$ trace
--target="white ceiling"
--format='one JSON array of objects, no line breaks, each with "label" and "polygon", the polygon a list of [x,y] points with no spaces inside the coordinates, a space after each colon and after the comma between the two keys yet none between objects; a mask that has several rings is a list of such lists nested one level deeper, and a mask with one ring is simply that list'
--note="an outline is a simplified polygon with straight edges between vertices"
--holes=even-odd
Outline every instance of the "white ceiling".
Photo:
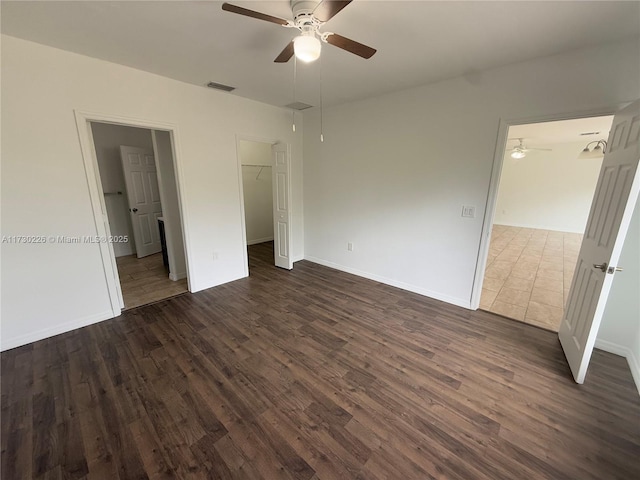
[{"label": "white ceiling", "polygon": [[[504,2],[482,1],[391,1],[355,0],[326,25],[324,30],[338,33],[376,48],[379,52],[367,61],[329,45],[323,45],[322,62],[323,101],[328,105],[374,96],[465,74],[471,82],[475,73],[490,68],[579,48],[640,36],[640,2],[616,1],[516,1]],[[292,103],[293,60],[286,64],[274,64],[273,60],[294,35],[294,31],[266,22],[222,11],[220,1],[193,2],[189,1],[43,1],[2,1],[1,23],[2,33],[144,70],[197,85],[213,81],[238,87],[232,94],[276,105]],[[320,62],[298,66],[298,101],[318,105]],[[289,1],[231,1],[238,5],[287,19],[291,17]]]},{"label": "white ceiling", "polygon": [[607,140],[614,116],[606,116],[594,117],[529,124],[510,126],[508,133],[507,150],[518,144],[518,138],[522,138],[525,145],[529,147],[542,146],[549,146],[581,142],[585,145],[589,142],[597,140]]}]

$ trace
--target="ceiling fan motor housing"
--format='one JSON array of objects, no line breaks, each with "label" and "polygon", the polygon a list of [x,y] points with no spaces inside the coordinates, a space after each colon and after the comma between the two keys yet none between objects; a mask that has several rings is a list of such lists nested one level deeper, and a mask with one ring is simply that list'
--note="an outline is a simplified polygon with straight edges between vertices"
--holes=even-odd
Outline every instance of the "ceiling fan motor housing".
[{"label": "ceiling fan motor housing", "polygon": [[312,0],[291,0],[291,7],[293,14],[295,23],[298,24],[299,20],[304,22],[305,18],[309,18],[310,19],[315,9],[320,2]]}]

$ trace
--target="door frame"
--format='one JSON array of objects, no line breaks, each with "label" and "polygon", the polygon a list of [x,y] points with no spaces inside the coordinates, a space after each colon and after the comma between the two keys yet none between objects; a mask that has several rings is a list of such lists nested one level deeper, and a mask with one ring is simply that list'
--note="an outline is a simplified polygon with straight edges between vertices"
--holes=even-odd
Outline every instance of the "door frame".
[{"label": "door frame", "polygon": [[[175,244],[173,234],[173,228],[166,229],[167,225],[171,226],[175,220],[174,216],[163,210],[163,216],[165,219],[165,231],[168,261],[169,263],[169,278],[173,281],[177,281],[187,277],[187,272],[176,271],[176,255]],[[165,188],[165,183],[167,179],[163,178],[163,168],[160,167],[158,156],[158,144],[157,135],[158,129],[152,129],[151,133],[153,150],[156,157],[156,165],[158,182],[161,205],[168,205],[172,202],[167,199],[167,194]],[[172,163],[176,185],[176,195],[179,191],[177,181],[177,177],[175,161],[176,155],[176,150],[174,142],[170,134],[171,152]],[[186,247],[184,244],[184,235],[182,231],[183,243],[182,254],[185,258],[185,270],[186,268]],[[179,207],[180,203],[180,197],[176,198]]]},{"label": "door frame", "polygon": [[[97,236],[107,238],[111,235],[95,146],[90,122],[95,122],[155,130],[169,131],[173,147],[173,159],[175,171],[178,196],[178,207],[181,214],[182,232],[184,241],[188,288],[190,292],[191,278],[191,262],[188,236],[187,219],[184,194],[184,177],[182,168],[178,129],[177,125],[143,119],[103,113],[74,110],[76,124],[94,221]],[[121,315],[124,304],[115,255],[112,243],[108,242],[98,242],[103,268],[104,275],[113,317]]]},{"label": "door frame", "polygon": [[511,126],[566,120],[612,115],[630,102],[624,102],[616,104],[582,111],[566,112],[547,115],[508,119],[500,118],[497,135],[495,152],[491,172],[490,182],[486,201],[475,272],[472,288],[470,302],[471,311],[479,308],[484,277],[489,250],[490,240],[495,213],[498,191],[507,143],[508,131]]},{"label": "door frame", "polygon": [[[269,144],[272,146],[278,143],[284,143],[290,149],[290,144],[281,141],[277,139],[251,136],[242,134],[236,134],[236,155],[237,161],[240,203],[241,211],[241,230],[243,250],[243,259],[244,277],[249,276],[248,256],[246,234],[246,224],[243,181],[242,164],[242,160],[240,156],[240,141],[248,141]],[[291,160],[287,164],[287,187],[289,194],[289,200],[291,203]],[[289,249],[290,255],[292,251],[291,217],[289,223],[290,238]],[[271,159],[272,167],[272,189],[273,187],[273,155]],[[274,229],[274,241],[276,233]]]}]

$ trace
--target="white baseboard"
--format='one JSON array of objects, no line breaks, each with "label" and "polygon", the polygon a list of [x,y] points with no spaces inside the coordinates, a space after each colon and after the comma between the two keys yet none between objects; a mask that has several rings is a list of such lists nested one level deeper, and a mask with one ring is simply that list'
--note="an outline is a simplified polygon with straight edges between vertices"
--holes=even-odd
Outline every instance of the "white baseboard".
[{"label": "white baseboard", "polygon": [[247,240],[247,244],[248,246],[251,245],[262,243],[275,240],[273,236],[270,237],[266,237],[252,240]]},{"label": "white baseboard", "polygon": [[640,364],[639,360],[631,349],[627,347],[603,340],[597,339],[595,343],[595,348],[617,355],[621,356],[626,358],[628,363],[635,383],[640,395]]},{"label": "white baseboard", "polygon": [[583,234],[585,230],[579,230],[567,228],[559,228],[554,226],[542,225],[534,225],[522,223],[513,222],[507,223],[494,221],[494,225],[507,226],[511,227],[524,228],[544,230],[548,230],[569,233],[574,233]]},{"label": "white baseboard", "polygon": [[114,318],[112,310],[110,310],[108,311],[67,322],[26,334],[7,339],[3,337],[0,350],[3,351],[18,347],[40,340],[64,333],[109,319]]},{"label": "white baseboard", "polygon": [[300,261],[301,261],[305,259],[304,255],[298,255],[300,256],[293,257],[292,260],[294,263]]},{"label": "white baseboard", "polygon": [[181,273],[175,274],[171,273],[169,274],[169,278],[173,281],[177,281],[186,278],[187,276],[186,272]]},{"label": "white baseboard", "polygon": [[466,309],[471,309],[470,300],[462,299],[445,295],[402,282],[398,281],[374,274],[338,264],[315,257],[306,255],[305,259],[311,262],[315,263],[348,273],[375,281],[398,288],[415,293],[451,304],[462,307]]}]

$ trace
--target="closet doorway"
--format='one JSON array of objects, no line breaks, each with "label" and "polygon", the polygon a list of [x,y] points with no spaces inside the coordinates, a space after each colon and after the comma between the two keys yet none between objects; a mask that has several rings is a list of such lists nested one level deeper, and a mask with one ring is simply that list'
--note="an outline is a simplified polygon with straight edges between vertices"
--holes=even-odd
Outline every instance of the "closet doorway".
[{"label": "closet doorway", "polygon": [[243,215],[243,231],[246,248],[246,275],[250,274],[251,263],[257,261],[270,263],[278,267],[290,270],[293,266],[291,251],[291,223],[290,146],[281,143],[239,138],[237,142],[238,163],[240,171],[240,185]]},{"label": "closet doorway", "polygon": [[273,206],[272,155],[272,145],[268,143],[242,140],[239,143],[239,155],[241,164],[244,206],[246,241],[247,246],[274,241]]}]

